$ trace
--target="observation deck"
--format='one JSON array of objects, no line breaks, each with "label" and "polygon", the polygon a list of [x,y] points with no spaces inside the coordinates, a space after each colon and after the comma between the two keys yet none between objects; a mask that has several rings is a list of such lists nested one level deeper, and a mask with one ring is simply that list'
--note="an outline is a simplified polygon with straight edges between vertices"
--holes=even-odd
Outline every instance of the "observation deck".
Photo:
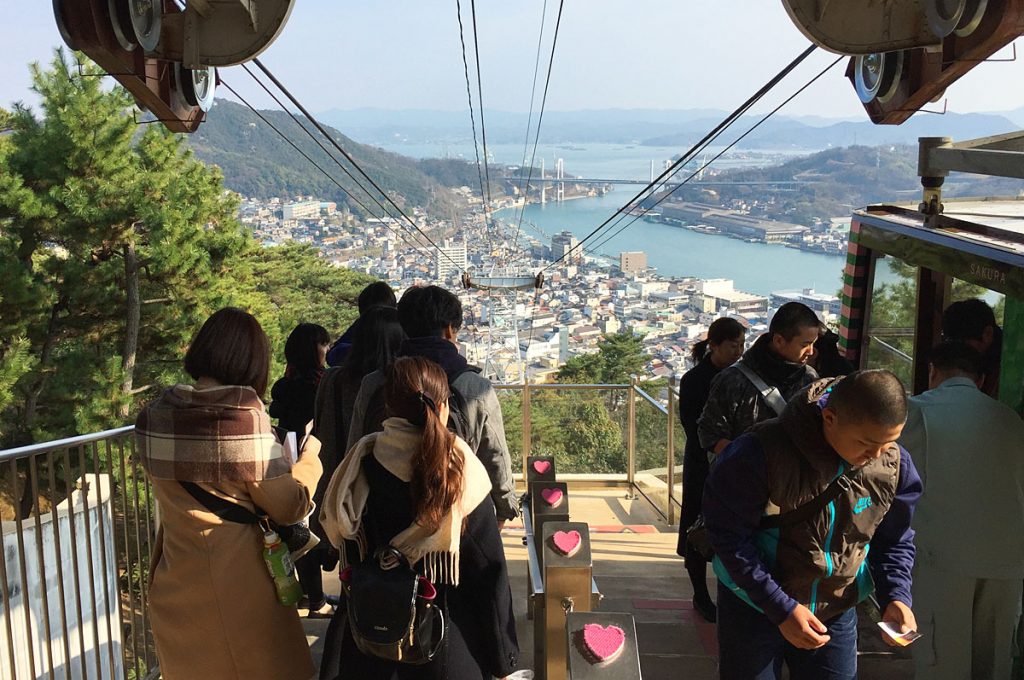
[{"label": "observation deck", "polygon": [[[159,671],[149,624],[145,578],[159,514],[144,474],[134,459],[133,427],[125,428],[0,452],[0,477],[28,500],[21,512],[0,521],[0,592],[6,605],[0,613],[0,677],[16,680],[43,677],[158,679]],[[635,667],[623,674],[606,677],[697,680],[717,678],[717,647],[714,626],[703,621],[691,607],[692,590],[681,560],[675,553],[681,492],[683,436],[677,425],[673,391],[665,385],[651,395],[636,383],[615,385],[497,385],[505,416],[509,445],[522,494],[527,492],[527,463],[535,455],[550,456],[572,505],[566,504],[572,523],[584,523],[592,569],[583,585],[591,603],[577,608],[594,619],[616,611],[630,616],[636,632]],[[538,650],[535,640],[545,621],[549,631],[560,629],[564,657],[567,618],[561,609],[542,604],[546,584],[550,597],[556,586],[537,565],[543,534],[529,514],[505,526],[502,535],[511,579],[523,668],[543,669],[552,646]],[[884,646],[875,627],[865,619],[861,630],[861,678],[912,678],[910,657]],[[303,619],[315,660],[319,662],[328,621]],[[325,591],[338,593],[337,573],[324,575]],[[714,593],[714,580],[709,569],[709,586]]]}]

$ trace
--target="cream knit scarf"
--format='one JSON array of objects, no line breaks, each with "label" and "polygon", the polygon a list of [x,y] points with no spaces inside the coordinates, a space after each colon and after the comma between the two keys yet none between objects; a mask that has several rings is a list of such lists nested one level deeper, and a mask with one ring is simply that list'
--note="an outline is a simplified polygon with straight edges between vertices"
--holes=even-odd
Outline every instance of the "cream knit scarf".
[{"label": "cream knit scarf", "polygon": [[[362,465],[363,457],[372,454],[383,467],[404,482],[410,482],[413,475],[412,458],[420,445],[422,430],[403,418],[388,418],[384,423],[384,432],[366,435],[349,451],[335,472],[326,491],[320,515],[320,521],[331,543],[340,548],[343,540],[354,540],[359,544],[361,557],[365,557],[365,543],[361,530],[361,520],[370,490]],[[432,582],[457,585],[459,581],[459,548],[463,520],[490,494],[491,482],[483,465],[463,439],[455,438],[454,454],[464,459],[462,492],[436,531],[432,533],[415,522],[391,540],[390,544],[401,552],[414,565],[423,560],[424,575]]]}]

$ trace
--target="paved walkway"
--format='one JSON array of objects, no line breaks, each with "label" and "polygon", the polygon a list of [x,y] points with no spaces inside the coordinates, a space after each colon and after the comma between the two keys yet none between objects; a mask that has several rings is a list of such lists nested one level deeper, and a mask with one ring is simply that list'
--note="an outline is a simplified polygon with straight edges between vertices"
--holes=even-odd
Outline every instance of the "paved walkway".
[{"label": "paved walkway", "polygon": [[[718,677],[715,629],[691,609],[692,590],[681,560],[675,553],[677,528],[666,525],[644,500],[625,499],[621,488],[595,491],[572,492],[572,519],[590,524],[595,579],[604,597],[600,607],[601,611],[630,612],[635,618],[644,680],[712,680]],[[504,529],[503,537],[512,585],[523,667],[533,667],[533,622],[526,619],[527,557],[521,525],[509,525]],[[881,641],[873,625],[865,621],[861,633],[860,678],[867,680],[908,680],[913,678],[912,665],[908,658],[895,656]],[[304,620],[315,658],[319,659],[326,622]],[[337,592],[336,574],[325,575],[325,591]]]}]

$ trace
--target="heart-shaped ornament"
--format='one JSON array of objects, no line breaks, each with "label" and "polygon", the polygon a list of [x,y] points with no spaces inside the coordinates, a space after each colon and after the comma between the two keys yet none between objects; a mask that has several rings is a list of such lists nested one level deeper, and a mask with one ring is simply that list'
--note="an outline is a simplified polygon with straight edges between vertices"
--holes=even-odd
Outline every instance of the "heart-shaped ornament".
[{"label": "heart-shaped ornament", "polygon": [[552,541],[554,546],[557,551],[566,556],[573,556],[579,551],[582,541],[580,533],[574,529],[570,531],[556,531],[552,536]]},{"label": "heart-shaped ornament", "polygon": [[552,465],[551,461],[543,460],[537,460],[532,463],[532,466],[535,472],[542,475],[548,473],[551,469]]},{"label": "heart-shaped ornament", "polygon": [[592,623],[584,625],[583,639],[586,650],[599,662],[609,661],[617,657],[624,649],[625,635],[624,630],[612,624],[606,627]]},{"label": "heart-shaped ornament", "polygon": [[562,502],[564,495],[561,489],[557,488],[546,488],[541,491],[541,496],[548,505],[552,507],[556,507]]}]

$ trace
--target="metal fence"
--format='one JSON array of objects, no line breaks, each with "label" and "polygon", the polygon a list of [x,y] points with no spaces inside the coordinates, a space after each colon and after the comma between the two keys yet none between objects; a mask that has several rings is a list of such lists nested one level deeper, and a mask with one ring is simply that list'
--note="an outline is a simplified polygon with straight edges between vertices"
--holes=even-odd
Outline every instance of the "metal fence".
[{"label": "metal fence", "polygon": [[633,377],[628,384],[495,384],[504,413],[506,432],[514,470],[520,469],[525,478],[525,461],[529,455],[550,455],[555,457],[560,473],[569,477],[588,477],[591,482],[626,486],[629,494],[642,496],[670,524],[674,523],[681,504],[681,463],[676,456],[685,440],[677,422],[677,389],[671,385],[663,389],[664,399],[648,394]]},{"label": "metal fence", "polygon": [[0,452],[0,471],[10,504],[0,522],[0,592],[4,601],[0,637],[0,678],[126,678],[133,680],[153,675],[157,661],[149,625],[146,588],[150,553],[155,532],[155,510],[149,483],[135,461],[133,427],[128,427]]}]

